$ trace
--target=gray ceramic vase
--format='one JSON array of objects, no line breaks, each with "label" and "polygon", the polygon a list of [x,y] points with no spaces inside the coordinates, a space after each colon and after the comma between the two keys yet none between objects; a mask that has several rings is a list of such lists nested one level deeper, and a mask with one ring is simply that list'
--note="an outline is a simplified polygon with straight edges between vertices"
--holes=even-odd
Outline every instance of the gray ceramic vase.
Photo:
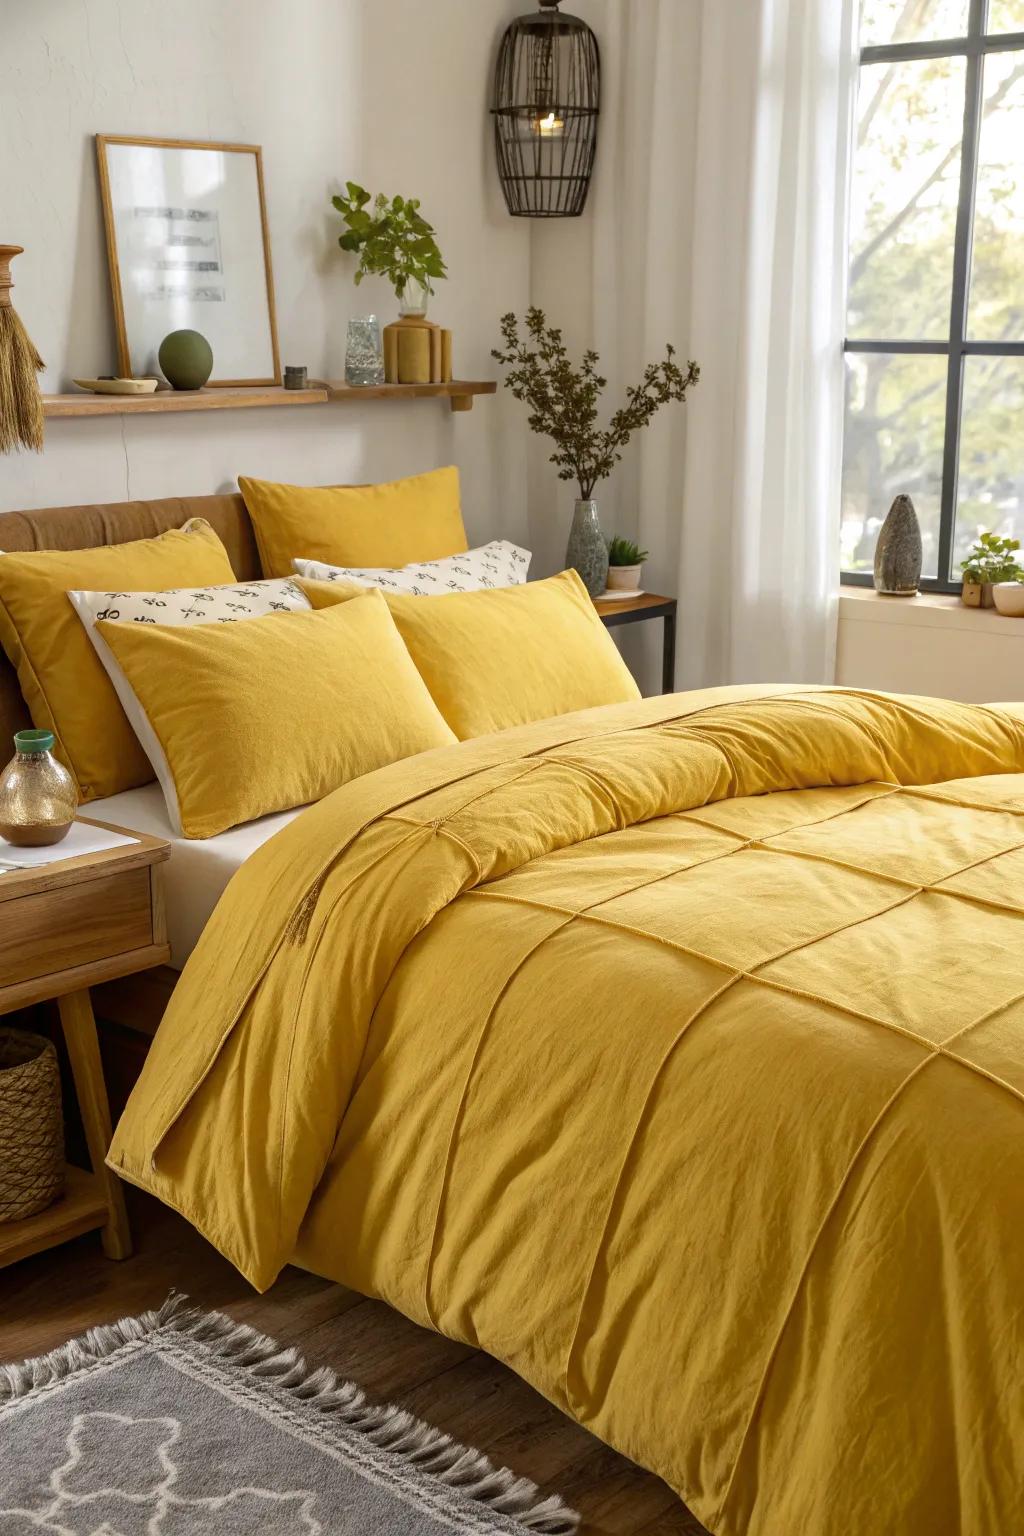
[{"label": "gray ceramic vase", "polygon": [[874,584],[877,591],[884,595],[908,596],[917,594],[922,568],[923,554],[921,532],[913,502],[908,495],[901,494],[896,496],[879,533],[874,556]]},{"label": "gray ceramic vase", "polygon": [[596,500],[576,500],[566,555],[567,566],[577,571],[591,596],[595,598],[606,590],[609,563],[607,546],[600,527]]}]

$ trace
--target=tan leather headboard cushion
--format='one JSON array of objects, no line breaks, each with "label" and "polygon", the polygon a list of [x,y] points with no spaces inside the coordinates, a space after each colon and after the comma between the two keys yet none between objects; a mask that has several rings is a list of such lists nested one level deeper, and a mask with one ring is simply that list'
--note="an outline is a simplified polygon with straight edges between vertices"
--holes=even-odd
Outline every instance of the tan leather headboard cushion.
[{"label": "tan leather headboard cushion", "polygon": [[[262,575],[253,530],[240,494],[221,495],[61,507],[0,513],[0,551],[11,552],[52,548],[68,550],[114,544],[150,537],[180,526],[193,517],[206,518],[226,546],[232,567],[240,580],[256,580]],[[10,739],[14,731],[31,724],[15,674],[6,657],[0,651],[0,766],[7,762],[13,750]]]}]

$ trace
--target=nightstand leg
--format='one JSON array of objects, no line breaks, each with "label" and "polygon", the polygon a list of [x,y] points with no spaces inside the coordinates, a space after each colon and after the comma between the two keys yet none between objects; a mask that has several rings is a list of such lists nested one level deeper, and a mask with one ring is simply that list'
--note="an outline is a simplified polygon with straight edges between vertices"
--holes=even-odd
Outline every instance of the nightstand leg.
[{"label": "nightstand leg", "polygon": [[122,1259],[131,1255],[132,1247],[122,1185],[104,1163],[111,1139],[111,1120],[94,1015],[88,990],[81,990],[58,998],[58,1007],[93,1172],[101,1182],[108,1210],[108,1220],[101,1233],[104,1252],[112,1259]]},{"label": "nightstand leg", "polygon": [[663,648],[662,690],[663,694],[672,694],[675,690],[676,617],[675,609],[664,617]]}]

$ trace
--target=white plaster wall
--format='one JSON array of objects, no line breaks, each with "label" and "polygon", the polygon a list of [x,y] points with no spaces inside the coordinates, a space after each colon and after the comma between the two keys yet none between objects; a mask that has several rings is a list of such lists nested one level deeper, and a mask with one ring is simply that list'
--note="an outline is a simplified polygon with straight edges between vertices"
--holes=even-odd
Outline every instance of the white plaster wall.
[{"label": "white plaster wall", "polygon": [[[343,374],[346,321],[351,313],[395,314],[394,297],[383,282],[351,283],[352,259],[338,251],[329,195],[347,179],[420,197],[439,234],[450,272],[432,312],[455,331],[455,369],[464,376],[493,377],[497,319],[507,308],[523,309],[529,294],[530,225],[508,218],[494,171],[487,116],[494,49],[517,0],[293,0],[0,0],[3,42],[0,51],[0,238],[27,247],[14,266],[16,304],[47,364],[44,390],[67,389],[73,375],[113,372],[116,354],[93,140],[97,131],[250,142],[263,146],[282,362],[305,363],[313,376]],[[461,468],[467,526],[472,537],[523,537],[526,525],[526,429],[515,402],[501,396],[478,401],[472,414],[452,415],[442,402],[49,422],[45,453],[0,459],[0,509],[216,491],[231,488],[239,472],[306,483],[387,478],[455,461]]]}]

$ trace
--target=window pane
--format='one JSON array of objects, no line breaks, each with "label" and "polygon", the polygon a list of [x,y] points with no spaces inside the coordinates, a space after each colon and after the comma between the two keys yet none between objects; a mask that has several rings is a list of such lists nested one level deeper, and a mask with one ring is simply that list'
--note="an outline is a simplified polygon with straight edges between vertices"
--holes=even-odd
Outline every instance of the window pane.
[{"label": "window pane", "polygon": [[1024,0],[990,0],[990,9],[988,27],[989,32],[1024,31]]},{"label": "window pane", "polygon": [[959,185],[961,140],[965,93],[965,59],[944,58],[910,63],[867,65],[860,69],[858,141],[855,153],[852,198],[848,335],[880,339],[946,339],[949,329],[953,252]]},{"label": "window pane", "polygon": [[875,354],[847,354],[841,545],[843,570],[871,570],[878,531],[897,493],[912,495],[921,526],[924,550],[923,575],[936,576],[937,566],[947,367],[945,356],[899,356]]},{"label": "window pane", "polygon": [[982,531],[990,531],[1024,539],[1024,446],[1021,441],[1024,418],[1024,357],[969,357],[965,359],[963,414],[961,434],[958,504],[952,575],[959,579],[959,563]]},{"label": "window pane", "polygon": [[991,55],[985,62],[985,111],[981,131],[969,311],[969,335],[986,340],[1024,340],[1024,52]]},{"label": "window pane", "polygon": [[[941,39],[964,36],[967,30],[968,0],[861,0],[860,46],[927,39]],[[1012,6],[1020,0],[1003,0]]]}]

